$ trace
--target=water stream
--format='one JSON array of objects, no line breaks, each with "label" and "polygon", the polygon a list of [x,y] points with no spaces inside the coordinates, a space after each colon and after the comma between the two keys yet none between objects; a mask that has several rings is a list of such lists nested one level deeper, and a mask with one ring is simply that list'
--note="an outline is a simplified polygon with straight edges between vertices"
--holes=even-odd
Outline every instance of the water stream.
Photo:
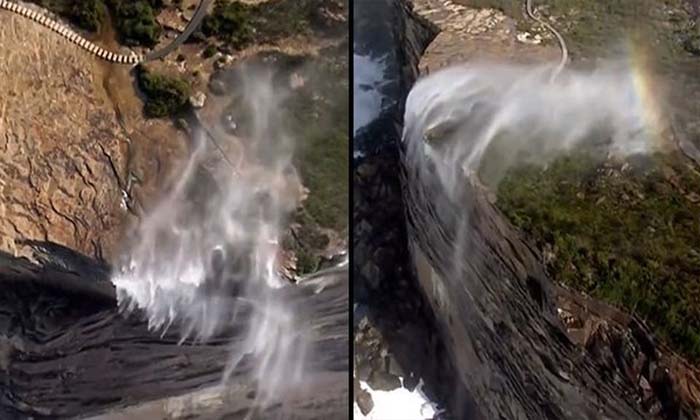
[{"label": "water stream", "polygon": [[606,63],[589,72],[567,70],[554,81],[550,80],[551,65],[519,66],[503,63],[471,63],[442,70],[418,81],[408,96],[405,117],[404,139],[410,159],[417,163],[426,157],[433,161],[439,176],[448,190],[455,190],[463,177],[478,173],[481,182],[495,187],[508,168],[520,163],[544,165],[554,157],[577,147],[594,147],[606,153],[621,156],[649,153],[663,146],[661,136],[664,128],[659,96],[651,94],[637,69],[623,61],[615,63]]},{"label": "water stream", "polygon": [[297,318],[300,309],[280,297],[276,290],[289,286],[278,274],[279,237],[290,213],[298,206],[297,197],[290,193],[289,180],[294,139],[281,128],[281,104],[286,94],[272,83],[272,73],[263,69],[249,69],[243,73],[242,100],[251,111],[249,137],[245,139],[249,153],[245,170],[237,171],[223,163],[212,167],[209,157],[215,152],[201,130],[194,130],[194,151],[169,190],[154,208],[147,213],[134,234],[112,278],[117,288],[119,302],[124,312],[144,311],[151,329],[164,332],[176,325],[182,333],[182,341],[208,341],[225,328],[239,324],[244,332],[244,339],[233,347],[227,369],[222,374],[222,382],[226,384],[244,357],[254,359],[253,381],[257,384],[256,400],[262,408],[305,381],[305,364],[310,333]]}]

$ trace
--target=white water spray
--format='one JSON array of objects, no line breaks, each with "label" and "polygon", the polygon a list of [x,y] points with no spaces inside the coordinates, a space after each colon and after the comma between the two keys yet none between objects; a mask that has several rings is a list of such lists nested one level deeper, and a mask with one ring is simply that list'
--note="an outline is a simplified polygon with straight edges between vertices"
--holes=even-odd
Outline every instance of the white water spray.
[{"label": "white water spray", "polygon": [[[478,173],[483,183],[496,185],[507,169],[518,163],[545,164],[556,155],[581,145],[602,146],[610,153],[623,156],[652,151],[658,144],[661,117],[648,103],[635,71],[624,64],[609,64],[591,72],[563,71],[554,81],[550,80],[551,66],[520,66],[491,63],[472,63],[436,72],[418,81],[408,96],[405,117],[404,140],[407,144],[408,158],[420,161],[426,156],[434,161],[441,180],[451,192],[463,176]],[[490,147],[495,153],[495,158],[482,162]],[[481,164],[488,165],[488,171],[481,171]]]},{"label": "white water spray", "polygon": [[299,205],[300,182],[291,164],[293,141],[282,128],[281,105],[285,95],[273,82],[272,74],[258,69],[243,70],[242,101],[251,116],[248,138],[240,139],[249,155],[242,167],[234,168],[226,164],[203,167],[212,160],[203,133],[194,134],[195,150],[171,190],[138,226],[123,263],[113,275],[120,305],[125,311],[142,310],[148,319],[149,328],[164,332],[176,322],[182,333],[182,339],[208,340],[230,326],[244,324],[245,338],[233,346],[230,360],[222,378],[225,384],[246,355],[253,360],[253,381],[257,384],[258,407],[284,395],[285,390],[298,385],[303,380],[308,335],[296,318],[296,309],[279,297],[275,290],[287,285],[278,275],[277,266],[279,237],[289,213]]}]

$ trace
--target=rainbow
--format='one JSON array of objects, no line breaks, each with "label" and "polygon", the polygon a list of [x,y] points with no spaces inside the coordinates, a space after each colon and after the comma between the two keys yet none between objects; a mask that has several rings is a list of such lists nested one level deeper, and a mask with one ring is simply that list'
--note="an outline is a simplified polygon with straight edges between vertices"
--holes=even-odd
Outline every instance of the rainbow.
[{"label": "rainbow", "polygon": [[663,87],[659,79],[653,75],[649,59],[649,54],[640,42],[635,42],[629,36],[626,43],[627,57],[627,64],[629,68],[635,98],[635,106],[646,131],[649,150],[659,149],[668,145],[668,136],[663,135],[670,127],[663,105]]}]

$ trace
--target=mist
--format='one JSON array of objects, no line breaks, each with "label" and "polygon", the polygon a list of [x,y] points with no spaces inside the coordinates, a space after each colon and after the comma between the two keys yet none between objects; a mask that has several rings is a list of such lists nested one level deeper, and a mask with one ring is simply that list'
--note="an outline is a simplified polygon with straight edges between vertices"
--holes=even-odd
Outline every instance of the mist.
[{"label": "mist", "polygon": [[611,62],[602,64],[592,71],[565,70],[551,81],[551,65],[532,66],[481,62],[446,69],[432,74],[418,81],[408,96],[403,137],[410,159],[419,160],[427,156],[436,163],[438,175],[449,191],[454,189],[463,175],[475,176],[485,185],[496,186],[509,168],[522,163],[545,165],[555,157],[578,147],[592,148],[609,155],[622,156],[649,153],[660,147],[659,137],[664,128],[661,111],[663,100],[650,91],[648,81],[626,62]]},{"label": "mist", "polygon": [[169,190],[139,224],[131,235],[123,255],[112,276],[117,291],[120,308],[127,315],[137,311],[146,317],[150,329],[164,332],[175,325],[182,334],[182,340],[207,341],[226,328],[243,328],[243,339],[231,344],[231,356],[221,382],[226,383],[245,357],[252,361],[257,403],[263,407],[304,381],[308,333],[297,319],[298,310],[274,292],[278,289],[292,286],[278,274],[280,238],[290,215],[301,201],[301,182],[292,164],[295,141],[284,129],[282,104],[289,93],[273,82],[273,72],[256,66],[242,69],[240,86],[236,86],[237,98],[246,118],[238,123],[245,126],[245,136],[230,136],[225,139],[244,146],[245,159],[223,160],[202,129],[194,129],[191,155]]}]

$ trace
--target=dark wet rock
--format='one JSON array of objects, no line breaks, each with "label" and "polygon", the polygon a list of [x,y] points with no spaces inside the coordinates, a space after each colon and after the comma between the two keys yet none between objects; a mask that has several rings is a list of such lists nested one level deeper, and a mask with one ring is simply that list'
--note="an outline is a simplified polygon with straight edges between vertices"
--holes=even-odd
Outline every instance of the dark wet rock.
[{"label": "dark wet rock", "polygon": [[391,391],[401,387],[402,385],[400,379],[396,376],[384,371],[374,371],[370,379],[369,384],[374,390]]},{"label": "dark wet rock", "polygon": [[405,377],[405,373],[404,371],[396,359],[392,356],[388,356],[386,360],[387,370],[389,373],[395,376],[400,377]]},{"label": "dark wet rock", "polygon": [[372,367],[368,360],[362,360],[357,364],[356,369],[356,376],[359,380],[367,382],[372,375]]},{"label": "dark wet rock", "polygon": [[[414,388],[421,377],[429,388],[435,386],[441,399],[455,392],[452,366],[442,343],[429,339],[431,331],[436,329],[434,320],[417,286],[410,264],[400,180],[399,149],[404,101],[409,88],[417,77],[417,63],[424,49],[437,32],[437,28],[417,18],[403,1],[383,0],[371,2],[354,2],[354,48],[356,53],[383,60],[387,65],[385,79],[377,86],[368,87],[382,97],[383,106],[377,118],[356,132],[353,139],[354,157],[353,235],[354,293],[355,299],[366,304],[387,349],[409,378]],[[365,351],[370,354],[362,356],[372,360],[374,369],[388,373],[385,359],[376,348],[356,348],[356,353]]]},{"label": "dark wet rock", "polygon": [[355,401],[360,409],[361,413],[365,415],[369,414],[374,407],[373,400],[371,394],[367,391],[361,388],[359,380],[355,378],[354,383],[354,391]]},{"label": "dark wet rock", "polygon": [[79,252],[59,244],[48,241],[22,240],[17,240],[18,244],[29,246],[32,251],[32,255],[35,260],[46,269],[56,269],[73,273],[86,278],[90,278],[103,281],[108,279],[110,268],[105,262],[98,261]]},{"label": "dark wet rock", "polygon": [[[117,309],[115,289],[107,278],[82,274],[100,272],[103,266],[97,261],[79,258],[84,267],[77,271],[74,264],[35,264],[27,260],[0,253],[0,356],[0,395],[0,419],[46,419],[82,417],[122,407],[193,392],[218,385],[231,351],[231,342],[237,341],[252,310],[236,301],[238,325],[223,331],[209,342],[179,344],[181,332],[177,324],[167,331],[149,331],[146,321],[137,314],[127,317]],[[308,289],[300,285],[282,288],[276,297],[291,302],[298,300],[298,316],[319,332],[318,339],[311,344],[314,357],[309,368],[320,383],[331,380],[314,392],[319,396],[295,403],[294,413],[309,405],[321,407],[315,410],[317,417],[302,414],[296,418],[338,418],[347,414],[349,355],[347,337],[348,311],[347,272],[334,274],[344,280],[329,285],[320,293],[305,293]],[[252,360],[244,360],[232,379],[233,383],[252,384]],[[246,397],[247,387],[242,387],[234,412],[249,408],[252,404]],[[261,418],[275,418],[281,414],[274,410]],[[209,418],[222,418],[232,410],[226,411]],[[55,261],[54,255],[47,255],[47,261]],[[64,250],[60,250],[61,257],[66,260]]]},{"label": "dark wet rock", "polygon": [[412,392],[416,388],[419,383],[419,379],[416,375],[410,374],[412,375],[405,376],[403,379],[403,387]]}]

